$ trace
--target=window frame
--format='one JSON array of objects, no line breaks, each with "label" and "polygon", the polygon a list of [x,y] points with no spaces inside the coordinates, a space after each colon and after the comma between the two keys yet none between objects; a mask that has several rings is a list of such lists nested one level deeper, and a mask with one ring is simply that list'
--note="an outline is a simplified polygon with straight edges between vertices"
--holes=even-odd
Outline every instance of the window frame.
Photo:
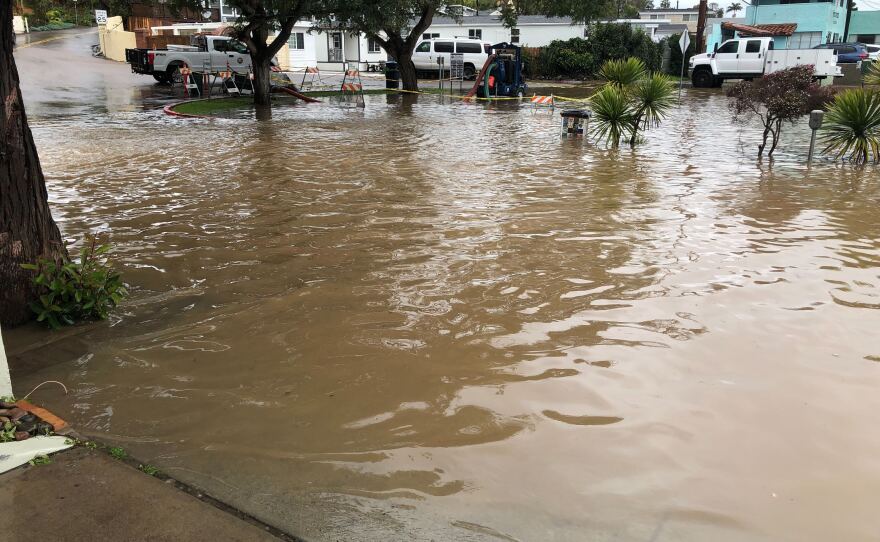
[{"label": "window frame", "polygon": [[469,28],[468,31],[468,39],[482,40],[482,28]]},{"label": "window frame", "polygon": [[305,32],[292,32],[288,40],[288,45],[290,50],[294,50],[299,51],[305,50]]}]

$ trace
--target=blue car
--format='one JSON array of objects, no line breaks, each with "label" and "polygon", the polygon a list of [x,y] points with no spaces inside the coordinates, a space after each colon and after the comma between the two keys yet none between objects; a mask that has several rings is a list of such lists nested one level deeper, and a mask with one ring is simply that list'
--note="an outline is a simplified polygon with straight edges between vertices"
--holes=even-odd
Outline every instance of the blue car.
[{"label": "blue car", "polygon": [[833,49],[838,57],[838,63],[854,63],[868,59],[869,55],[868,51],[865,45],[860,43],[827,43],[813,47],[816,49]]}]

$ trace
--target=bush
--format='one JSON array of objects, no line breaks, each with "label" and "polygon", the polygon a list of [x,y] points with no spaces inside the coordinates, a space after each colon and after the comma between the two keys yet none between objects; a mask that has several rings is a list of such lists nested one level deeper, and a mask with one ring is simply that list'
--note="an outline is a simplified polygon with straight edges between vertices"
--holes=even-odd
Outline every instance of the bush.
[{"label": "bush", "polygon": [[729,105],[735,121],[746,121],[756,117],[760,119],[764,128],[762,141],[758,146],[758,154],[761,158],[768,143],[768,137],[772,138],[768,156],[772,155],[778,144],[782,125],[786,122],[792,123],[815,109],[823,109],[832,98],[834,92],[827,87],[822,87],[813,81],[814,66],[810,65],[801,65],[789,69],[778,71],[750,81],[742,81],[728,90],[727,94],[732,100]]},{"label": "bush", "polygon": [[634,58],[623,60],[609,60],[602,67],[599,72],[607,82],[590,100],[593,113],[593,134],[611,147],[618,147],[622,137],[629,137],[630,146],[634,146],[639,140],[639,132],[659,124],[673,105],[674,86],[666,75],[658,73],[649,73],[641,60]]},{"label": "bush", "polygon": [[682,65],[687,66],[689,60],[695,53],[695,40],[692,40],[689,44],[685,55],[683,56],[680,48],[679,41],[681,35],[679,32],[660,42],[665,46],[670,47],[670,55],[669,62],[666,73],[676,76],[682,76]]},{"label": "bush", "polygon": [[35,264],[22,264],[22,268],[34,271],[33,283],[38,287],[39,298],[29,305],[37,316],[37,321],[44,322],[54,329],[83,320],[107,319],[109,313],[128,293],[119,273],[114,270],[105,254],[110,250],[109,245],[98,245],[95,236],[87,236],[77,262],[65,255],[60,262],[42,259]]},{"label": "bush", "polygon": [[659,69],[662,55],[662,45],[653,43],[649,37],[640,30],[634,30],[629,24],[596,24],[591,30],[589,39],[575,38],[567,40],[556,40],[541,48],[524,48],[523,55],[525,65],[524,70],[526,78],[557,78],[584,79],[593,77],[604,63],[609,60],[619,60],[634,57],[642,61],[648,70],[655,71]]},{"label": "bush", "polygon": [[869,161],[880,162],[880,92],[869,89],[850,89],[836,96],[827,113],[823,127],[823,140],[826,145],[824,152],[834,152],[837,158],[845,157],[858,164],[863,164]]}]

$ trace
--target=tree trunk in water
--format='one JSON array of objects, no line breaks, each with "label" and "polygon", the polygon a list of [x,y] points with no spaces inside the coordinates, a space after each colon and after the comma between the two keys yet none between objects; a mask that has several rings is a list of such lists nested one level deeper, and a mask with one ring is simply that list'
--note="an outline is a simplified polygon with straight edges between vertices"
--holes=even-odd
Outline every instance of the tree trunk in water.
[{"label": "tree trunk in water", "polygon": [[271,57],[266,58],[252,58],[252,62],[254,74],[254,104],[257,106],[271,106]]},{"label": "tree trunk in water", "polygon": [[33,316],[28,304],[36,295],[31,280],[33,273],[20,268],[21,263],[33,263],[39,258],[59,260],[66,251],[58,228],[51,215],[46,187],[37,152],[27,121],[19,85],[19,78],[12,51],[14,40],[12,29],[12,2],[0,2],[0,285],[0,325],[14,325],[26,321]]},{"label": "tree trunk in water", "polygon": [[398,65],[400,72],[400,77],[403,90],[412,91],[418,91],[418,81],[416,69],[412,61],[412,54],[410,51],[408,54],[403,52],[395,56],[398,60]]}]

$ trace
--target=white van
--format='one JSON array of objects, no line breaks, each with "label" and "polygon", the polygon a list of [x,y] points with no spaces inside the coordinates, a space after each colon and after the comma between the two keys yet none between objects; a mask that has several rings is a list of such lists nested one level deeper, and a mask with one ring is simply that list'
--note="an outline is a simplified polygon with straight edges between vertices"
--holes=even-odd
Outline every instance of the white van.
[{"label": "white van", "polygon": [[450,54],[454,52],[463,53],[464,69],[465,78],[472,78],[484,65],[491,51],[491,44],[480,40],[460,38],[450,39],[435,38],[421,41],[416,47],[412,58],[416,69],[420,71],[439,71],[438,57],[444,57],[444,69],[448,70],[450,65]]}]

